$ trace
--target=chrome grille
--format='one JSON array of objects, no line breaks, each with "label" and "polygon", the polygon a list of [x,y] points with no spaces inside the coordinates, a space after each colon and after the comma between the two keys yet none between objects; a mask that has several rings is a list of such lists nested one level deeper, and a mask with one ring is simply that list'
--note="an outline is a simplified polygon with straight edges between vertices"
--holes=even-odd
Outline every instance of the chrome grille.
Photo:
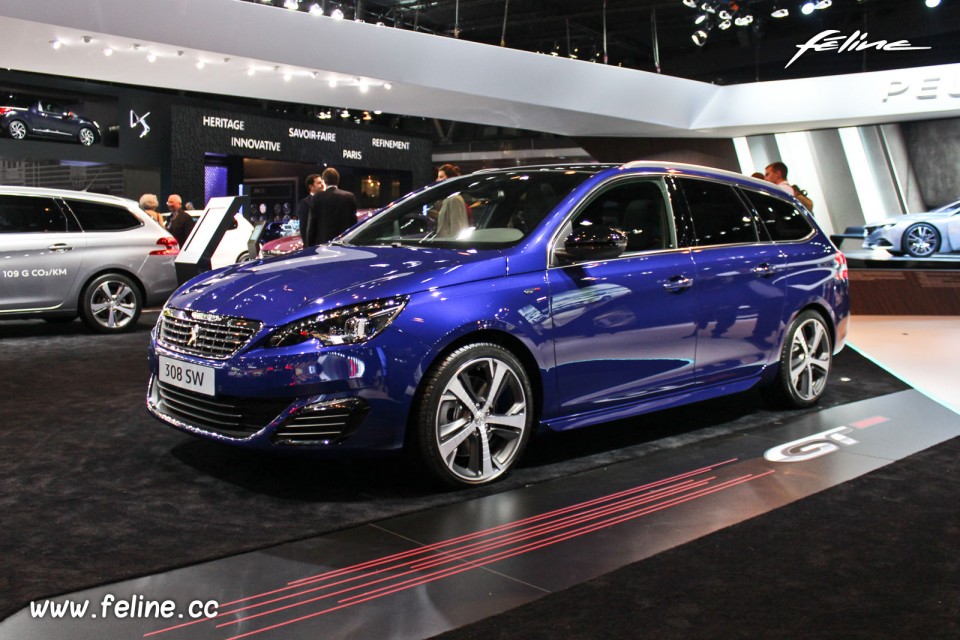
[{"label": "chrome grille", "polygon": [[158,382],[159,411],[176,419],[186,425],[205,431],[233,438],[246,438],[261,430],[280,415],[288,407],[289,401],[272,399],[263,400],[204,395]]},{"label": "chrome grille", "polygon": [[239,351],[262,327],[262,323],[258,321],[172,308],[165,308],[160,318],[158,340],[161,345],[176,352],[218,360],[227,359]]}]

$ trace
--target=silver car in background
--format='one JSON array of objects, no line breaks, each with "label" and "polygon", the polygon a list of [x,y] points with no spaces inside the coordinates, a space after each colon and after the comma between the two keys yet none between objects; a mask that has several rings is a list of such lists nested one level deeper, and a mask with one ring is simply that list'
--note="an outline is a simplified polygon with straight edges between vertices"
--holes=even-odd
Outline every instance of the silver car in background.
[{"label": "silver car in background", "polygon": [[865,230],[863,246],[870,249],[882,248],[894,255],[906,254],[915,257],[926,258],[938,253],[948,253],[960,251],[960,199],[925,213],[910,213],[867,224]]},{"label": "silver car in background", "polygon": [[0,186],[0,319],[41,318],[51,321],[71,321],[79,315],[92,330],[103,333],[123,332],[134,327],[144,307],[162,304],[177,285],[174,263],[178,250],[176,240],[129,199],[84,192],[24,187]]}]

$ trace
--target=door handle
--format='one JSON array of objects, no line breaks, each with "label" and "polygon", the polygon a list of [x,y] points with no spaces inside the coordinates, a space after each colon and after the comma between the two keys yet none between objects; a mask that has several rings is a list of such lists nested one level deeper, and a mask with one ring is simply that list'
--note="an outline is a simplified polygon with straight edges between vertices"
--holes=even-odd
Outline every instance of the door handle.
[{"label": "door handle", "polygon": [[666,282],[663,283],[663,288],[672,293],[677,293],[687,289],[693,284],[693,279],[685,276],[678,275],[671,278]]},{"label": "door handle", "polygon": [[48,250],[55,252],[64,252],[72,250],[73,247],[64,243],[56,243],[49,246]]},{"label": "door handle", "polygon": [[774,275],[778,269],[775,265],[771,265],[770,263],[761,263],[752,270],[754,274],[760,277],[768,277]]}]

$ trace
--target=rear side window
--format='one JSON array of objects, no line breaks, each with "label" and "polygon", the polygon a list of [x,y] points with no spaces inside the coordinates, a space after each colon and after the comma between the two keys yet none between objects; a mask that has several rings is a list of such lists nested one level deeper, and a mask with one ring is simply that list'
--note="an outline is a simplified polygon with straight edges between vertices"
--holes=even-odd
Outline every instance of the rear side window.
[{"label": "rear side window", "polygon": [[54,200],[48,197],[38,197],[11,195],[0,195],[0,233],[54,233],[75,230]]},{"label": "rear side window", "polygon": [[141,226],[140,220],[128,210],[122,207],[94,202],[78,200],[65,200],[78,220],[82,229],[87,232],[94,231],[118,231],[130,229]]},{"label": "rear side window", "polygon": [[771,240],[776,241],[787,241],[803,239],[811,233],[812,227],[806,216],[789,203],[783,200],[761,193],[748,190],[742,191],[754,207]]},{"label": "rear side window", "polygon": [[694,179],[679,179],[693,224],[698,246],[705,246],[727,244],[754,243],[759,240],[752,214],[732,187],[724,184]]}]

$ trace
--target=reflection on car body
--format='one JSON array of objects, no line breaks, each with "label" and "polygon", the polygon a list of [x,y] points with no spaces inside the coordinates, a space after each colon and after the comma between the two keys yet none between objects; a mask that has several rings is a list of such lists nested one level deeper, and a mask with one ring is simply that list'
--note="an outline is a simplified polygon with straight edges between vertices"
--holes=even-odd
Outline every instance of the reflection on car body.
[{"label": "reflection on car body", "polygon": [[[170,298],[151,337],[148,409],[161,421],[199,437],[249,448],[310,451],[319,457],[411,449],[427,473],[454,487],[495,481],[514,466],[536,429],[566,430],[745,390],[757,385],[782,405],[804,407],[817,402],[825,389],[833,354],[844,345],[849,309],[846,260],[796,200],[767,183],[723,171],[671,163],[631,163],[624,165],[572,165],[491,170],[446,180],[407,195],[328,244],[219,270],[190,281]],[[424,220],[431,206],[454,195],[463,199],[470,223],[453,237],[439,237]],[[185,382],[174,371],[191,370],[215,380],[212,391]]]}]

